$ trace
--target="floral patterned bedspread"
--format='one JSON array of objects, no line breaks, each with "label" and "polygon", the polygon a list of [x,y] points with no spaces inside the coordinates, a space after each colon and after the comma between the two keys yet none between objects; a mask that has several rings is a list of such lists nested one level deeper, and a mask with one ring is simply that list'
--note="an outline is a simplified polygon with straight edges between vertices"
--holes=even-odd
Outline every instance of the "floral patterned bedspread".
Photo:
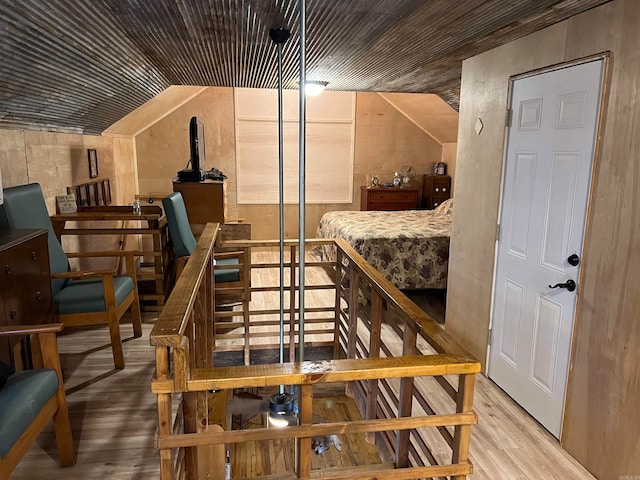
[{"label": "floral patterned bedspread", "polygon": [[[336,211],[323,214],[317,232],[317,238],[344,238],[353,246],[358,253],[397,287],[403,289],[446,288],[447,277],[452,206],[452,200],[447,200],[434,210],[388,211]],[[312,252],[323,261],[335,261],[336,257],[334,245],[315,246]]]}]

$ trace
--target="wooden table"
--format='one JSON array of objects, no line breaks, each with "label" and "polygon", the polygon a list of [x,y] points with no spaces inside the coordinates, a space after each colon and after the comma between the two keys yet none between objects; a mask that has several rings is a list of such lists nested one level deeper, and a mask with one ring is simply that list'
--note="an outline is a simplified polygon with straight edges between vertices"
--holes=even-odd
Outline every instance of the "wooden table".
[{"label": "wooden table", "polygon": [[[119,238],[114,244],[113,250],[123,250],[127,235],[151,235],[153,240],[153,250],[145,251],[144,256],[154,257],[150,264],[141,263],[141,267],[153,267],[153,271],[149,273],[141,269],[137,274],[139,285],[139,293],[142,306],[147,310],[158,310],[164,305],[165,293],[167,289],[167,268],[171,257],[168,247],[168,240],[167,223],[161,207],[153,205],[141,205],[141,214],[134,214],[131,206],[120,206],[86,207],[75,213],[52,215],[51,219],[54,231],[59,241],[63,235],[91,236],[102,235],[118,236]],[[91,227],[80,226],[68,227],[67,222],[94,222]],[[67,253],[69,258],[90,257],[91,252]],[[146,292],[144,286],[150,280],[154,281],[155,287],[152,292]],[[94,226],[102,222],[108,222],[106,226]],[[143,304],[146,301],[153,301],[154,305]],[[104,252],[100,252],[103,257],[107,256]],[[120,227],[113,226],[120,223]],[[129,226],[132,224],[140,226]]]}]

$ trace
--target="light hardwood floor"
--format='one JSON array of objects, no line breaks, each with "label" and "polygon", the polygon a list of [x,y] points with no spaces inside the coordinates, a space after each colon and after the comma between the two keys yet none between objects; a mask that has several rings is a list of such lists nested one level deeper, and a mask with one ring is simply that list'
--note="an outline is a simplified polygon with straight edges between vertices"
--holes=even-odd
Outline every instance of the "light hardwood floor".
[{"label": "light hardwood floor", "polygon": [[[59,468],[52,427],[48,428],[34,444],[11,478],[27,480],[108,479],[153,479],[159,477],[159,461],[157,452],[153,447],[153,439],[156,429],[156,398],[150,391],[150,380],[154,367],[154,352],[147,339],[155,318],[148,313],[143,319],[143,338],[131,339],[132,331],[125,326],[123,335],[128,338],[124,343],[126,367],[123,371],[112,370],[112,358],[106,328],[69,330],[58,339],[65,373],[68,404],[77,455],[77,464],[70,468]],[[472,428],[471,458],[476,468],[471,480],[590,480],[594,478],[567,454],[552,437],[487,378],[479,374],[477,380],[474,406],[480,423]]]}]

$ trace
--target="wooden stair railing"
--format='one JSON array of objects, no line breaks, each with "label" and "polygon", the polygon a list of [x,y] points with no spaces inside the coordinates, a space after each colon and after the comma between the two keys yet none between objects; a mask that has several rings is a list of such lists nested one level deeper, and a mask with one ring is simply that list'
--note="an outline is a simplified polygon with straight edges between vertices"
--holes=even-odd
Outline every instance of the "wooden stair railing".
[{"label": "wooden stair railing", "polygon": [[[268,337],[277,339],[279,321],[264,319],[270,315],[279,314],[279,309],[260,309],[250,305],[248,311],[242,310],[215,311],[216,325],[217,331],[228,331],[233,328],[242,328],[242,333],[231,332],[217,336],[216,351],[231,351],[244,350],[245,365],[249,364],[249,358],[252,349],[278,348],[278,343],[274,341],[268,342],[264,339]],[[287,319],[285,323],[285,343],[289,348],[289,361],[295,361],[295,349],[297,337],[297,324],[296,317],[299,313],[294,301],[297,289],[295,273],[299,263],[298,256],[298,241],[286,239],[284,243],[285,247],[285,270],[286,282],[285,315]],[[222,249],[244,252],[241,268],[245,269],[244,278],[251,279],[251,270],[277,269],[280,262],[253,263],[251,252],[257,249],[277,250],[279,244],[278,240],[230,240],[221,242]],[[305,312],[314,314],[317,318],[308,319],[309,329],[306,334],[313,335],[327,332],[314,327],[329,323],[334,334],[337,328],[335,306],[329,307],[306,308]],[[263,294],[279,292],[279,285],[258,286],[249,284],[249,279],[243,287],[236,286],[235,291],[246,290],[251,299],[253,293]],[[306,267],[310,269],[320,267],[333,268],[334,264],[329,262],[306,261]],[[320,290],[335,289],[335,283],[307,285],[307,290]],[[307,241],[314,245],[335,243],[332,239],[314,239]],[[240,346],[218,341],[228,340],[244,339],[244,344]],[[314,342],[314,346],[335,346],[335,339],[328,342]],[[231,291],[235,289],[221,288],[217,292]],[[232,321],[238,317],[242,317],[243,323]],[[260,342],[254,342],[259,338]]]},{"label": "wooden stair railing", "polygon": [[[479,364],[438,324],[362,258],[346,240],[336,239],[337,254],[336,267],[337,271],[338,295],[349,307],[357,304],[358,308],[338,309],[339,323],[338,350],[342,356],[350,359],[386,357],[415,355],[452,354],[476,363],[479,372]],[[380,415],[403,417],[409,416],[418,409],[429,415],[437,415],[437,411],[453,410],[459,413],[471,409],[475,375],[460,375],[457,388],[443,375],[434,375],[432,384],[418,383],[412,378],[403,378],[395,390],[386,379],[355,383],[348,386],[348,391],[357,400],[365,418],[375,418]],[[386,433],[382,439],[398,468],[412,464],[423,465],[427,463],[434,465],[440,463],[430,448],[422,432],[413,430],[414,441],[410,442],[408,429],[394,437]],[[443,426],[436,428],[443,440],[452,450],[452,464],[467,461],[469,453],[470,426],[457,425],[453,434]],[[401,351],[384,342],[381,332],[383,323],[402,340]],[[442,400],[438,406],[431,405],[427,392],[439,387],[451,401],[448,405]],[[369,336],[368,346],[361,337],[363,333]],[[368,296],[368,307],[362,306],[363,298]],[[460,480],[467,477],[454,474],[453,479]],[[398,404],[396,409],[392,408],[392,404]]]},{"label": "wooden stair railing", "polygon": [[[326,479],[380,478],[397,479],[450,477],[457,480],[465,479],[473,470],[469,457],[470,427],[478,421],[472,408],[475,373],[480,372],[480,364],[470,357],[431,320],[359,257],[349,246],[337,241],[338,263],[334,265],[337,280],[333,343],[336,358],[327,361],[211,368],[212,351],[215,347],[212,271],[212,261],[217,225],[209,224],[206,228],[151,333],[151,343],[156,349],[156,370],[151,390],[158,395],[158,432],[155,445],[160,449],[161,479],[188,478],[217,478],[223,467],[225,444],[262,440],[296,438],[297,456],[295,478],[315,478],[320,473],[311,470],[311,436],[328,434],[361,433],[372,441],[380,439],[394,458],[393,466],[362,467],[348,473],[321,472]],[[296,386],[299,399],[299,425],[282,429],[259,429],[227,431],[208,423],[208,391],[258,387],[274,387],[282,384]],[[312,424],[312,404],[314,385],[347,381],[363,413],[363,420]],[[427,428],[436,429],[452,450],[450,464],[432,453],[420,432]],[[382,338],[381,331],[387,328],[387,322],[394,322],[393,331],[402,337],[402,350],[398,352]],[[448,410],[429,404],[432,394],[425,394],[425,385],[442,391],[434,397],[450,397],[454,406]],[[361,288],[371,293],[369,307],[361,307]],[[176,414],[174,399],[182,395],[183,415]],[[422,340],[426,340],[434,350],[425,354]],[[449,381],[452,376],[458,379],[457,387]]]}]

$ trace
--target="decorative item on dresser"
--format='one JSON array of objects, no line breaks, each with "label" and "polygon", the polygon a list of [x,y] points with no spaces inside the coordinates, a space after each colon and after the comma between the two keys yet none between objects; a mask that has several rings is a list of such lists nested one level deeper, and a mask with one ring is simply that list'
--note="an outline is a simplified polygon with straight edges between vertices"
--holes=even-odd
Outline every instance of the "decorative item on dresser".
[{"label": "decorative item on dresser", "polygon": [[[53,322],[54,318],[47,241],[47,229],[25,229],[23,230],[11,230],[0,233],[0,264],[3,271],[0,275],[0,326],[31,325]],[[24,338],[15,337],[11,338],[3,338],[0,344],[0,360],[8,364],[12,362],[11,353]],[[20,362],[27,361],[25,350],[14,357],[14,367],[23,367]]]},{"label": "decorative item on dresser", "polygon": [[451,196],[451,177],[447,175],[436,175],[424,174],[423,187],[422,208],[431,209],[435,208]]},{"label": "decorative item on dresser", "polygon": [[398,188],[374,187],[361,186],[361,211],[386,210],[409,210],[418,208],[418,189],[411,187]]}]

